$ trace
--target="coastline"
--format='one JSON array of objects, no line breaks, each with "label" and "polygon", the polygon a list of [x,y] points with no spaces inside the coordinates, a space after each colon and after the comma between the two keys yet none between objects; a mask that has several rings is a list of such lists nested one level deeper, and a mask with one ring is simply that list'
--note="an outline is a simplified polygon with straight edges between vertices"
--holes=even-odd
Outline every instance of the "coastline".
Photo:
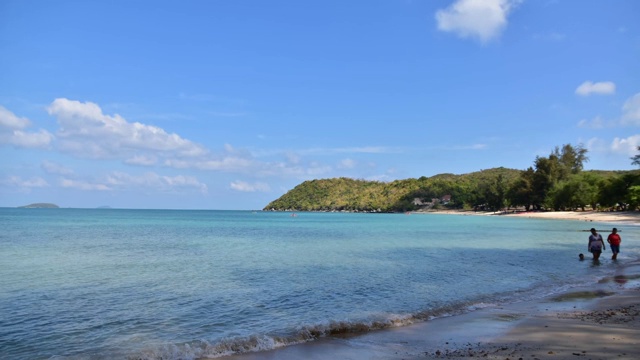
[{"label": "coastline", "polygon": [[[588,288],[577,288],[542,299],[476,309],[463,314],[439,318],[403,327],[381,330],[353,336],[329,337],[310,342],[267,351],[224,357],[232,360],[355,359],[459,359],[474,357],[496,360],[539,359],[640,359],[640,258],[620,266],[615,273]],[[478,216],[513,216],[554,220],[569,220],[632,225],[640,225],[640,212],[537,212],[503,213],[464,211],[417,212],[417,214],[448,214]]]},{"label": "coastline", "polygon": [[459,360],[476,357],[490,360],[543,359],[565,360],[570,359],[640,359],[640,262],[636,261],[625,268],[624,274],[605,279],[591,288],[572,289],[571,291],[542,299],[485,308],[454,316],[438,318],[408,326],[377,331],[355,336],[333,337],[263,352],[249,353],[227,357],[234,360],[354,359],[440,359]]},{"label": "coastline", "polygon": [[517,212],[489,212],[461,210],[436,210],[438,211],[418,212],[414,212],[417,214],[446,214],[459,215],[482,216],[496,216],[523,217],[539,219],[562,220],[571,220],[591,222],[613,222],[618,223],[640,225],[640,211],[600,212],[602,211],[539,211]]}]

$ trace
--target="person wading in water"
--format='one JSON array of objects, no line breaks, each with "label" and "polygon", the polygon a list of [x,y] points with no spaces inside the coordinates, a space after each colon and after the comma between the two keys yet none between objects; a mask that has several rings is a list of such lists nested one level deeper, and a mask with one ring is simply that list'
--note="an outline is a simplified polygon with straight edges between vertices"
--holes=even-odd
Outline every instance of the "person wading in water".
[{"label": "person wading in water", "polygon": [[615,260],[617,259],[617,256],[620,250],[621,237],[618,233],[617,228],[613,228],[611,233],[608,237],[607,241],[610,245],[613,254],[612,259]]},{"label": "person wading in water", "polygon": [[588,250],[593,254],[593,260],[598,260],[603,250],[607,250],[606,249],[602,236],[598,234],[595,228],[590,228],[591,234],[589,237]]}]

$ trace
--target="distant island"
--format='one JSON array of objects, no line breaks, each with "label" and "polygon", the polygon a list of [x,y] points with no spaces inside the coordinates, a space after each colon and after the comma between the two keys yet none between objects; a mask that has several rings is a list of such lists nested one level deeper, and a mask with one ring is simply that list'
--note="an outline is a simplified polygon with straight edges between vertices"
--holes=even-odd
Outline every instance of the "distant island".
[{"label": "distant island", "polygon": [[59,208],[59,206],[55,204],[49,203],[35,203],[24,206],[17,207],[20,208]]}]

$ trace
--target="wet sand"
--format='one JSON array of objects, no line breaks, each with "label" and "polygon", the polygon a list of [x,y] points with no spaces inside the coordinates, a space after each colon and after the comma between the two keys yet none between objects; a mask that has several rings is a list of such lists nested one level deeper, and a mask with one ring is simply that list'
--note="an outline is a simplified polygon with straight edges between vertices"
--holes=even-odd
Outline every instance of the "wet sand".
[{"label": "wet sand", "polygon": [[[274,350],[233,356],[228,358],[235,360],[318,359],[460,359],[477,358],[498,360],[551,359],[640,359],[640,260],[626,265],[623,270],[589,289],[574,289],[567,293],[543,299],[499,306],[492,306],[460,315],[439,318],[409,326],[367,333],[355,336],[333,337]],[[640,212],[535,212],[530,213],[506,214],[510,216],[632,224],[640,225]],[[493,213],[479,213],[469,212],[468,215],[493,215]],[[462,216],[466,212],[453,212]]]},{"label": "wet sand", "polygon": [[[578,358],[591,359],[640,359],[640,290],[636,289],[606,297],[585,309],[581,307],[558,311],[547,311],[531,316],[506,334],[486,344],[480,345],[475,351],[476,355],[489,359],[574,359]],[[458,359],[469,355],[467,349],[458,349],[456,354],[441,356],[430,354],[429,358],[439,358]]]}]

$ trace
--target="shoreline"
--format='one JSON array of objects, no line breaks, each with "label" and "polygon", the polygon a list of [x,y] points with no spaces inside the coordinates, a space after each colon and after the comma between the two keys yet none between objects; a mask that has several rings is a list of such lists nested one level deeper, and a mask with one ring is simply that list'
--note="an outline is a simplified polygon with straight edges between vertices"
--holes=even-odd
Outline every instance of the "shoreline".
[{"label": "shoreline", "polygon": [[306,359],[313,360],[336,359],[438,359],[461,360],[475,357],[492,360],[541,359],[565,360],[570,359],[640,359],[640,261],[634,261],[627,265],[623,275],[613,275],[588,288],[577,288],[541,299],[488,307],[457,315],[437,318],[407,326],[376,331],[358,335],[322,338],[314,341],[262,352],[240,354],[223,358],[237,360],[285,360]]},{"label": "shoreline", "polygon": [[[354,359],[462,359],[476,357],[493,360],[541,359],[640,359],[640,259],[628,261],[606,278],[587,288],[576,288],[544,298],[500,305],[492,305],[457,315],[447,316],[396,328],[373,331],[364,334],[328,337],[309,342],[266,351],[229,356],[222,358],[235,360]],[[502,216],[557,220],[570,220],[640,226],[640,212],[525,212],[505,214],[489,212],[459,211],[416,212],[416,214],[448,214],[478,216]]]},{"label": "shoreline", "polygon": [[[548,311],[530,316],[506,334],[478,347],[476,351],[477,355],[489,359],[521,358],[556,359],[574,359],[579,356],[588,359],[640,359],[640,289],[636,288],[602,298],[585,307],[575,306],[571,309],[559,311]],[[433,353],[431,358],[460,359],[470,355],[468,349],[458,349],[447,357]]]},{"label": "shoreline", "polygon": [[522,217],[539,219],[562,220],[572,220],[590,222],[620,223],[632,225],[640,225],[640,211],[600,212],[602,211],[550,211],[506,212],[490,212],[467,210],[435,210],[437,211],[413,212],[416,214],[442,214],[457,215],[480,216],[495,216],[518,217]]}]

